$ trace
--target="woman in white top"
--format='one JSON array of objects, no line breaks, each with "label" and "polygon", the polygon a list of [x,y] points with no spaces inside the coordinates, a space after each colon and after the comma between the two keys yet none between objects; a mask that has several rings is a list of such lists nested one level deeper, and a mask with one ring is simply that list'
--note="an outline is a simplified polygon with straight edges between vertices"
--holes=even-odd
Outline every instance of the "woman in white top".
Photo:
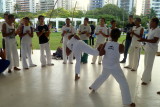
[{"label": "woman in white top", "polygon": [[[111,33],[111,35],[112,41],[110,41],[103,45],[102,46],[100,53],[100,55],[104,55],[103,62],[103,69],[102,73],[89,88],[90,90],[95,91],[100,87],[107,78],[111,75],[115,78],[118,83],[119,83],[122,95],[123,104],[125,105],[129,105],[131,107],[135,107],[135,104],[131,102],[131,97],[128,84],[124,74],[120,66],[119,62],[120,54],[124,52],[124,46],[122,44],[118,44],[117,42],[121,34],[120,30],[118,29],[113,29]],[[118,107],[118,105],[116,106]]]},{"label": "woman in white top", "polygon": [[141,43],[137,41],[142,38],[144,31],[143,27],[140,25],[141,21],[141,20],[140,18],[136,18],[135,23],[136,26],[133,27],[131,33],[132,40],[129,54],[129,65],[123,68],[127,68],[132,70],[130,71],[136,71],[138,67],[139,63],[141,48]]},{"label": "woman in white top", "polygon": [[158,49],[158,45],[160,36],[160,29],[158,28],[159,20],[158,18],[153,18],[152,20],[151,18],[150,25],[151,30],[150,28],[147,39],[141,39],[138,41],[142,42],[146,42],[145,49],[145,57],[144,61],[145,61],[144,71],[142,77],[142,85],[147,85],[151,80],[152,70],[155,57],[156,53]]},{"label": "woman in white top", "polygon": [[[101,18],[100,23],[101,24],[97,26],[95,32],[97,38],[96,41],[95,48],[98,48],[100,44],[104,44],[106,40],[107,36],[108,38],[107,28],[105,24],[105,19],[103,18]],[[92,64],[96,64],[95,63],[97,59],[97,56],[93,56],[92,61],[91,65]],[[98,64],[100,65],[102,61],[102,56],[99,56]]]},{"label": "woman in white top", "polygon": [[[29,24],[30,19],[27,17],[26,17],[22,20],[24,20],[24,24],[23,27],[22,25],[20,29],[21,33],[20,35],[22,39],[21,40],[21,53],[22,61],[22,65],[24,69],[29,69],[29,67],[34,67],[38,65],[33,64],[31,57],[31,53],[32,41],[33,33],[33,29]],[[29,64],[28,66],[27,62],[27,58],[28,58]]]},{"label": "woman in white top", "polygon": [[14,15],[8,15],[8,22],[7,20],[6,24],[3,24],[2,31],[3,35],[5,38],[6,54],[7,60],[11,61],[10,62],[8,73],[11,73],[12,71],[12,67],[14,67],[14,70],[21,70],[18,68],[19,64],[19,60],[18,56],[17,45],[15,37],[18,33],[18,31],[15,31],[15,29],[14,24],[13,24],[15,20]]}]

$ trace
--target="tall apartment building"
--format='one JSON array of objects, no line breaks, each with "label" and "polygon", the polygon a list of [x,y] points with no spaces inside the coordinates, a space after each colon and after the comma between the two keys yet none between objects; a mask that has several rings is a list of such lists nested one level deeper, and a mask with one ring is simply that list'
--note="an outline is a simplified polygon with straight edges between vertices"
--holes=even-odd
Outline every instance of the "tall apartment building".
[{"label": "tall apartment building", "polygon": [[136,5],[136,0],[118,0],[118,5],[120,8],[124,8],[127,12],[131,12],[132,10]]},{"label": "tall apartment building", "polygon": [[90,0],[89,3],[89,10],[93,10],[97,8],[102,8],[104,4],[104,0]]}]

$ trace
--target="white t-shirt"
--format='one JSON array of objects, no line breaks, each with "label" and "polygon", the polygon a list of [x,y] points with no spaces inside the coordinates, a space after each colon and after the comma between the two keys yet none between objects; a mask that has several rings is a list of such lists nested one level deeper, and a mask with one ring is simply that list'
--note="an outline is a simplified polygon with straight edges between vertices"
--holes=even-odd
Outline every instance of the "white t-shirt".
[{"label": "white t-shirt", "polygon": [[111,68],[112,69],[113,68],[120,67],[119,60],[120,56],[119,49],[119,44],[117,42],[109,41],[108,41],[105,46],[105,54],[103,60],[103,68]]},{"label": "white t-shirt", "polygon": [[[85,31],[89,33],[91,33],[91,29],[89,25],[85,26],[84,24],[80,25],[79,30],[79,31],[84,32]],[[89,37],[85,34],[81,34],[80,37],[81,40],[89,40]]]},{"label": "white t-shirt", "polygon": [[[32,38],[27,34],[23,36],[21,42],[22,43],[31,44],[32,42]],[[28,30],[31,34],[31,26],[23,26],[23,34],[27,32]]]},{"label": "white t-shirt", "polygon": [[[136,47],[141,47],[141,42],[137,41],[140,39],[134,35],[130,35],[132,36],[132,39],[131,46]],[[141,26],[137,28],[136,26],[133,26],[132,30],[133,30],[135,34],[140,35],[141,31],[141,29],[144,27]]]},{"label": "white t-shirt", "polygon": [[[7,22],[6,25],[6,33],[10,33],[14,30],[15,30],[14,24],[13,24],[10,26]],[[15,38],[15,36],[16,35],[12,34],[6,37],[4,38]]]},{"label": "white t-shirt", "polygon": [[64,34],[63,39],[63,41],[68,41],[68,36],[69,36],[76,33],[76,31],[74,27],[73,26],[67,27],[66,25],[62,27],[62,34],[64,30],[65,31],[68,33]]},{"label": "white t-shirt", "polygon": [[[102,27],[99,25],[98,25],[95,30],[95,34],[100,32],[101,31],[106,35],[108,35],[107,28],[106,26]],[[100,34],[96,36],[97,38],[96,42],[99,43],[105,43],[106,39],[106,37],[105,37],[101,34]]]},{"label": "white t-shirt", "polygon": [[[152,38],[156,37],[160,39],[160,29],[158,27],[154,29],[150,29],[148,35],[147,39],[154,39]],[[159,41],[158,39],[157,43],[148,43],[147,41],[146,46],[156,51],[158,50],[158,45]]]}]

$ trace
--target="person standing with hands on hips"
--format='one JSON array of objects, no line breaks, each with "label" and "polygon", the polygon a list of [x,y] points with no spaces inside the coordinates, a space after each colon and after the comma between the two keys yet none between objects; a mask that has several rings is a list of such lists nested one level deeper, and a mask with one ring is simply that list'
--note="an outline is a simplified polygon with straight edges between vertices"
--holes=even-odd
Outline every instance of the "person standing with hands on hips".
[{"label": "person standing with hands on hips", "polygon": [[[88,43],[88,41],[91,33],[91,29],[89,25],[88,26],[89,20],[90,19],[86,18],[84,20],[84,24],[80,25],[79,30],[80,39],[83,40],[87,45]],[[81,56],[81,61],[84,65],[85,64],[88,62],[88,54],[87,53],[83,53],[82,58]]]},{"label": "person standing with hands on hips", "polygon": [[[51,63],[51,53],[49,43],[49,38],[48,40],[50,33],[50,31],[48,27],[44,22],[44,16],[40,15],[41,16],[38,16],[39,25],[37,29],[38,29],[37,36],[39,37],[40,51],[40,56],[41,66],[44,67],[47,65],[49,66],[53,66],[55,64]],[[45,58],[44,51],[46,51],[46,56]]]}]

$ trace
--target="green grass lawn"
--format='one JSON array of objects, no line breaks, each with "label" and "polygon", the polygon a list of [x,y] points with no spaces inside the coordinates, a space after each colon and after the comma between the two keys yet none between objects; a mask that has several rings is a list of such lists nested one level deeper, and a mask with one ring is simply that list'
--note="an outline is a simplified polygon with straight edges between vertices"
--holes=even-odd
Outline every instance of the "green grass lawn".
[{"label": "green grass lawn", "polygon": [[[55,50],[58,48],[56,47],[62,46],[62,43],[60,43],[61,39],[61,33],[59,32],[57,33],[51,33],[50,38],[50,44],[51,50]],[[34,32],[34,36],[32,40],[33,49],[39,49],[39,41],[37,36]],[[125,38],[125,37],[123,34],[119,40],[119,43],[123,43],[122,42]],[[18,47],[19,49],[20,47],[20,40],[18,35],[16,38],[17,39]],[[2,35],[0,32],[0,49],[2,46]]]}]

